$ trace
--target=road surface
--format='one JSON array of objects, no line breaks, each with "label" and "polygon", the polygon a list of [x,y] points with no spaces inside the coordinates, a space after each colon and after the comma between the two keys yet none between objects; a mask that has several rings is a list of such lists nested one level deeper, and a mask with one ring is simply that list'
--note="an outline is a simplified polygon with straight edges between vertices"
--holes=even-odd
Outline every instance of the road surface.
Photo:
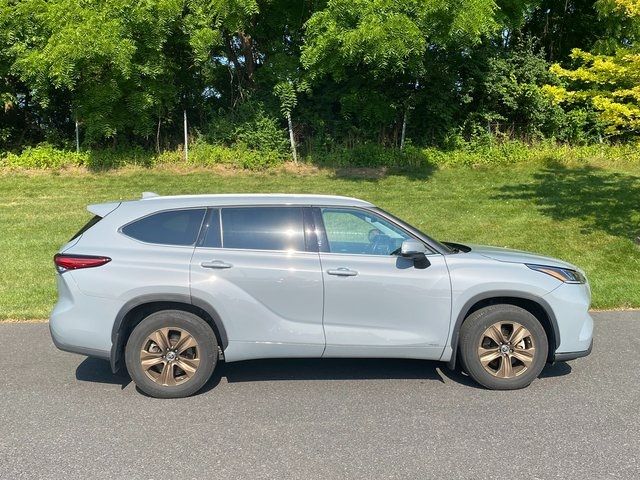
[{"label": "road surface", "polygon": [[142,395],[124,373],[113,377],[107,362],[57,351],[52,345],[46,324],[0,324],[0,359],[3,379],[0,386],[0,479],[75,479],[98,478],[179,480],[197,479],[276,479],[453,479],[510,478],[527,479],[640,478],[640,312],[595,312],[595,345],[591,357],[547,367],[540,378],[526,390],[496,393],[479,388],[462,374],[452,373],[436,362],[397,360],[288,360],[244,362],[222,366],[203,392],[189,399],[159,400]]}]

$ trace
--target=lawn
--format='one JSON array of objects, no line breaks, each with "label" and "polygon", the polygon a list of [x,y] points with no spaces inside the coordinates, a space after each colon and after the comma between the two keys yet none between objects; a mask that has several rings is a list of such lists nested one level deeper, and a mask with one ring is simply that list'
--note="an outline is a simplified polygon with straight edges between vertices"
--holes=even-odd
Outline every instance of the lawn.
[{"label": "lawn", "polygon": [[138,198],[142,191],[155,191],[161,194],[244,192],[299,192],[348,195],[366,199],[403,218],[438,239],[495,245],[528,250],[562,258],[583,267],[591,280],[594,308],[640,307],[640,247],[634,241],[640,234],[640,164],[605,168],[584,164],[571,166],[551,164],[488,168],[455,167],[430,170],[412,174],[372,175],[311,170],[296,173],[277,171],[263,173],[198,171],[184,172],[172,170],[134,168],[100,173],[0,173],[0,249],[3,259],[0,269],[0,319],[46,319],[55,301],[54,271],[51,257],[91,216],[84,208],[87,204],[111,200]]}]

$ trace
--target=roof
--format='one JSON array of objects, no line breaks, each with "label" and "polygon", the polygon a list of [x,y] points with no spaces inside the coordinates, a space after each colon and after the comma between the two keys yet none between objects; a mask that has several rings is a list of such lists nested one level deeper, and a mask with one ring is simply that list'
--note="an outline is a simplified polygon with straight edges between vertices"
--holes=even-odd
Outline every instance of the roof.
[{"label": "roof", "polygon": [[287,194],[231,194],[160,196],[152,192],[144,192],[142,199],[138,200],[119,202],[120,201],[89,205],[87,209],[94,214],[103,217],[113,211],[121,205],[126,204],[129,212],[135,214],[143,214],[163,209],[220,206],[271,205],[304,205],[372,207],[371,203],[351,197],[324,195]]},{"label": "roof", "polygon": [[293,194],[227,194],[193,195],[163,196],[153,196],[148,193],[140,202],[160,203],[178,207],[197,206],[252,205],[272,205],[277,204],[343,206],[360,206],[369,207],[374,206],[370,203],[359,199],[343,196],[321,195]]}]

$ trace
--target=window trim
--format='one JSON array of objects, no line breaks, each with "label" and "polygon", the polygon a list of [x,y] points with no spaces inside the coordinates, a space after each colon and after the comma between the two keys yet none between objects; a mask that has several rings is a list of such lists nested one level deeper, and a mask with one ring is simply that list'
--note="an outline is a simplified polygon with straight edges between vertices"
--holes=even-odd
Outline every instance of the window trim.
[{"label": "window trim", "polygon": [[314,219],[316,223],[316,233],[320,229],[319,252],[326,254],[348,256],[355,255],[360,256],[379,257],[387,257],[391,258],[398,257],[398,255],[382,255],[354,253],[331,252],[322,214],[322,209],[343,210],[359,210],[371,215],[380,217],[390,223],[413,239],[422,242],[429,251],[425,255],[432,255],[441,254],[427,241],[398,223],[395,219],[385,215],[385,212],[375,208],[367,208],[355,206],[342,206],[320,205],[314,205]]},{"label": "window trim", "polygon": [[[122,225],[118,228],[117,232],[128,239],[145,245],[149,245],[184,248],[194,248],[198,241],[202,232],[205,220],[207,216],[208,207],[202,206],[196,206],[192,207],[170,208],[154,211],[132,220]],[[170,212],[184,211],[186,210],[203,210],[204,212],[194,241],[190,244],[177,244],[153,242],[147,242],[133,237],[124,233],[123,229],[132,224],[152,216],[163,213]]]},{"label": "window trim", "polygon": [[[194,246],[198,248],[202,248],[215,249],[222,248],[222,230],[221,211],[221,207],[206,207],[206,213],[196,242]],[[209,229],[214,212],[217,212],[217,221],[219,228],[219,235],[220,247],[215,247],[205,246],[204,242],[209,232]]]}]

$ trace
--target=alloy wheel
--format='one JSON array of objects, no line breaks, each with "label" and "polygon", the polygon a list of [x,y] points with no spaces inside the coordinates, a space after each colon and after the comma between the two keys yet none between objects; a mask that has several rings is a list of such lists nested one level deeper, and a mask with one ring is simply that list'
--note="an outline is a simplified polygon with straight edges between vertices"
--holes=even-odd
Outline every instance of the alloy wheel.
[{"label": "alloy wheel", "polygon": [[185,330],[179,328],[165,327],[155,331],[146,338],[140,352],[140,363],[145,374],[158,385],[171,386],[179,385],[189,380],[196,372],[200,364],[199,347],[193,336]]},{"label": "alloy wheel", "polygon": [[501,321],[493,324],[482,333],[478,349],[478,357],[484,369],[493,376],[505,379],[517,377],[523,373],[532,365],[535,355],[535,343],[531,332],[522,325],[516,322]]}]

